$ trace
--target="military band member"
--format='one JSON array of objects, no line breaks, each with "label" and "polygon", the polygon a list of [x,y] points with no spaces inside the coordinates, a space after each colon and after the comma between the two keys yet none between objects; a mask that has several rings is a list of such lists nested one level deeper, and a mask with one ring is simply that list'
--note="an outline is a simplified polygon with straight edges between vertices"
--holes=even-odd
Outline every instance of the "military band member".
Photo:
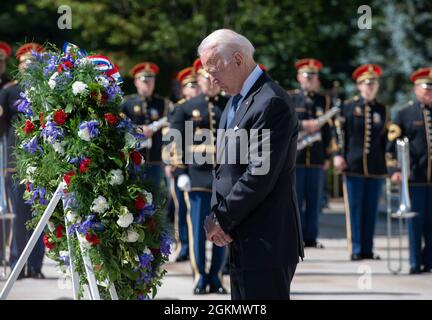
[{"label": "military band member", "polygon": [[[201,63],[198,58],[193,65],[202,93],[196,97],[189,100],[176,109],[172,126],[184,134],[186,130],[186,121],[191,122],[194,136],[192,145],[183,144],[183,154],[189,151],[193,156],[193,163],[183,168],[179,168],[178,187],[185,191],[185,199],[188,206],[188,221],[191,263],[194,271],[194,294],[202,294],[207,293],[207,286],[209,286],[209,293],[227,294],[220,278],[220,273],[225,257],[225,248],[212,245],[212,253],[211,264],[208,274],[206,270],[206,237],[204,227],[204,221],[211,211],[210,205],[212,193],[212,183],[213,177],[212,172],[216,162],[216,156],[215,149],[217,129],[222,110],[225,106],[227,99],[221,96],[219,87],[211,83],[209,76],[202,67]],[[205,162],[198,161],[197,156],[201,157]]]},{"label": "military band member", "polygon": [[407,106],[399,111],[389,127],[388,137],[387,162],[392,181],[400,183],[402,177],[397,166],[396,141],[399,138],[407,137],[409,141],[410,167],[410,175],[408,179],[409,187],[409,194],[411,198],[411,211],[418,213],[413,218],[407,219],[409,242],[410,273],[415,274],[432,271],[432,67],[418,69],[410,77],[414,85],[415,101],[409,102]]},{"label": "military band member", "polygon": [[[189,251],[190,253],[187,217],[187,208],[184,196],[184,191],[178,188],[178,178],[182,169],[187,168],[174,147],[173,149],[165,148],[164,161],[167,165],[165,167],[165,174],[170,180],[170,192],[171,196],[174,201],[175,210],[174,217],[174,223],[178,229],[178,233],[176,232],[177,247],[176,250],[176,262],[181,262],[189,260]],[[174,114],[175,114],[177,109],[181,107],[188,100],[196,96],[200,93],[200,89],[197,83],[197,75],[192,67],[188,67],[181,70],[176,77],[181,86],[182,94],[184,98],[177,102],[169,116],[169,126],[172,127]]]},{"label": "military band member", "polygon": [[[0,110],[2,110],[0,117],[2,124],[0,131],[1,135],[7,134],[8,160],[8,165],[5,182],[9,205],[15,216],[13,224],[13,233],[10,257],[10,264],[13,269],[30,238],[32,232],[27,230],[25,223],[32,218],[31,207],[23,201],[23,195],[25,190],[24,186],[13,179],[13,175],[15,172],[14,163],[15,159],[11,156],[16,142],[14,123],[18,116],[18,111],[14,103],[20,98],[21,88],[16,80],[12,84],[0,91]],[[27,275],[25,269],[20,273],[19,278],[26,276],[36,278],[45,278],[41,271],[44,254],[44,245],[41,237],[33,249],[27,263]],[[39,52],[44,50],[40,44],[34,43],[27,43],[18,48],[16,53],[16,57],[19,63],[18,67],[20,72],[24,71],[33,59],[32,51]]]},{"label": "military band member", "polygon": [[319,93],[319,72],[323,66],[321,62],[315,59],[308,58],[297,61],[295,65],[297,72],[297,79],[302,89],[295,90],[291,92],[301,128],[306,133],[311,134],[319,131],[321,134],[321,139],[297,152],[296,169],[296,181],[298,204],[301,214],[303,234],[303,239],[306,247],[323,248],[322,244],[317,242],[318,230],[318,216],[321,209],[321,198],[324,175],[324,169],[328,167],[328,162],[331,155],[330,145],[332,137],[331,127],[329,123],[325,124],[322,128],[319,128],[317,118],[325,113],[330,107],[331,102],[329,97]]},{"label": "military band member", "polygon": [[386,175],[385,150],[387,139],[387,128],[389,115],[387,107],[376,100],[379,84],[378,80],[382,73],[381,67],[373,64],[365,64],[358,67],[353,73],[353,78],[356,82],[360,95],[353,98],[343,103],[340,116],[335,122],[338,144],[337,152],[334,158],[334,166],[336,170],[343,173],[343,186],[347,225],[347,239],[351,254],[351,260],[372,259],[380,259],[373,252],[373,239],[379,200],[384,179]]},{"label": "military band member", "polygon": [[12,52],[11,48],[7,43],[0,41],[0,90],[9,82],[6,73],[7,61],[10,56]]},{"label": "military band member", "polygon": [[155,77],[159,72],[159,68],[155,63],[149,62],[144,62],[136,64],[130,71],[134,79],[134,84],[137,90],[137,94],[126,96],[125,101],[122,106],[122,111],[127,117],[131,119],[134,124],[141,126],[144,134],[151,139],[152,143],[150,148],[143,148],[141,152],[146,162],[146,169],[147,177],[159,188],[162,177],[162,160],[161,156],[162,148],[162,134],[159,128],[154,128],[151,124],[165,116],[167,116],[169,107],[169,100],[161,97],[154,93],[155,87]]}]

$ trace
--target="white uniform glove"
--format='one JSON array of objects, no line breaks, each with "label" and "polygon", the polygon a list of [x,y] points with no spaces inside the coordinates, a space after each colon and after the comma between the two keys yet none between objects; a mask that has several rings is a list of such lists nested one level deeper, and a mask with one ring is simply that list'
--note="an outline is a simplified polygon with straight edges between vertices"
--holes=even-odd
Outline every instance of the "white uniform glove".
[{"label": "white uniform glove", "polygon": [[191,190],[191,182],[190,177],[186,174],[182,174],[178,177],[177,181],[177,185],[180,190],[188,192]]}]

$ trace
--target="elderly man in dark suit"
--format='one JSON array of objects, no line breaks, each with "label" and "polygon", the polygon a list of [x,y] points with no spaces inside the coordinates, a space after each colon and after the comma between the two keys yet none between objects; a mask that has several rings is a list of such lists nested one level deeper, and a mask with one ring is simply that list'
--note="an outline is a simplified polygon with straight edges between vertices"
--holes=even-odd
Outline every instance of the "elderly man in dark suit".
[{"label": "elderly man in dark suit", "polygon": [[[233,300],[256,299],[290,299],[290,284],[300,257],[303,258],[303,243],[295,187],[295,165],[298,128],[298,121],[290,96],[259,68],[253,58],[254,48],[248,39],[232,30],[222,29],[214,32],[204,39],[197,49],[204,67],[214,82],[231,97],[221,117],[218,134],[218,161],[214,173],[212,204],[212,214],[206,218],[205,227],[208,239],[221,247],[229,244],[230,252],[231,295]],[[244,147],[242,139],[226,139],[234,133],[245,133],[251,138]],[[259,160],[256,150],[263,150]],[[241,161],[231,161],[238,155]],[[259,146],[254,145],[254,141],[261,141]],[[222,129],[227,129],[221,139]]]}]

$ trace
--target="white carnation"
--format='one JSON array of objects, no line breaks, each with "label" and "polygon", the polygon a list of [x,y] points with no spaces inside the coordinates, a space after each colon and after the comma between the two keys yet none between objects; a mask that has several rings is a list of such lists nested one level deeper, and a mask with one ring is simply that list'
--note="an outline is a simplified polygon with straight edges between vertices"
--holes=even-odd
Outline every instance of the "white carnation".
[{"label": "white carnation", "polygon": [[52,74],[48,82],[49,87],[53,90],[55,87],[57,83],[56,83],[55,79],[57,78],[58,74],[57,72],[56,72]]},{"label": "white carnation", "polygon": [[121,185],[124,181],[124,177],[122,171],[123,170],[117,169],[115,170],[111,170],[110,173],[110,185]]},{"label": "white carnation", "polygon": [[123,240],[127,242],[135,242],[139,239],[139,235],[133,228],[129,228],[127,231],[127,237],[124,239]]},{"label": "white carnation", "polygon": [[55,151],[60,154],[62,155],[66,154],[65,153],[63,146],[60,142],[57,141],[52,144],[52,145]]},{"label": "white carnation", "polygon": [[67,220],[72,223],[75,223],[78,219],[78,215],[75,211],[69,210],[66,215]]},{"label": "white carnation", "polygon": [[125,209],[121,210],[122,214],[120,215],[119,216],[119,220],[118,218],[117,223],[120,227],[125,228],[129,227],[129,225],[133,222],[134,218],[132,214],[130,213],[126,207],[121,207]]},{"label": "white carnation", "polygon": [[89,141],[91,140],[90,133],[88,129],[88,127],[84,127],[86,128],[79,130],[78,135],[82,140]]},{"label": "white carnation", "polygon": [[99,196],[93,201],[91,209],[93,212],[100,213],[104,213],[109,207],[109,206],[105,197],[101,196]]},{"label": "white carnation", "polygon": [[80,81],[75,81],[72,85],[72,91],[74,95],[85,94],[86,94],[88,90],[87,91],[88,86],[84,83]]}]

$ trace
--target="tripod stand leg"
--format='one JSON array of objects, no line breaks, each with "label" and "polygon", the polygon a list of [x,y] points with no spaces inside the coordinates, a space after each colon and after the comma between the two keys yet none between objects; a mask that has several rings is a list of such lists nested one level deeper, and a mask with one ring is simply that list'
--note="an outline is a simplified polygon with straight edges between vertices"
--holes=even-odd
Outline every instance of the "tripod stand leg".
[{"label": "tripod stand leg", "polygon": [[[72,288],[74,300],[79,300],[79,276],[75,269],[73,252],[71,248],[71,240],[68,232],[66,232],[68,248],[69,256],[69,267],[71,275],[72,281]],[[67,221],[65,217],[65,226],[67,226]]]},{"label": "tripod stand leg", "polygon": [[77,236],[80,246],[82,259],[83,259],[85,270],[86,270],[87,278],[90,289],[92,300],[101,300],[98,288],[96,279],[94,273],[90,257],[88,255],[85,251],[86,249],[84,248],[83,241],[80,237],[80,236],[77,231]]},{"label": "tripod stand leg", "polygon": [[5,286],[2,291],[0,295],[0,300],[4,300],[8,295],[13,285],[17,279],[19,274],[22,270],[30,255],[33,249],[37,242],[56,207],[61,197],[64,186],[63,182],[59,184],[59,185],[41,218],[30,238],[18,261],[13,270],[7,281]]}]

